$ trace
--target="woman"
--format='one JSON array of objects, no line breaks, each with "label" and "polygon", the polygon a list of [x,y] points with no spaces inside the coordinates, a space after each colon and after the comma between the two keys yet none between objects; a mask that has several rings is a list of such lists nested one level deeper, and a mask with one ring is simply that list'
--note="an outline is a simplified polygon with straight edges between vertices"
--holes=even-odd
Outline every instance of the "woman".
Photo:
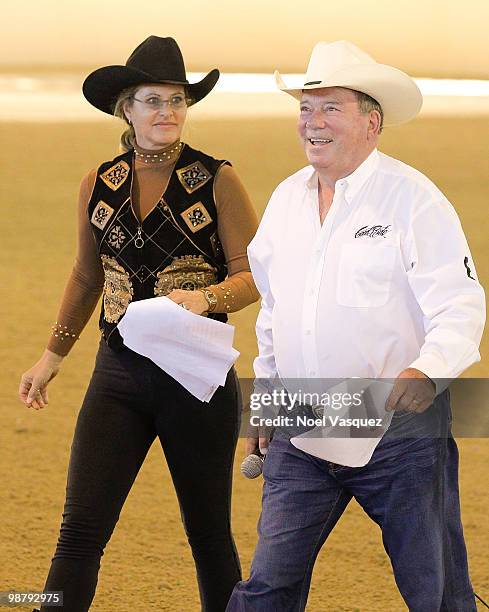
[{"label": "woman", "polygon": [[159,436],[178,496],[184,524],[195,561],[203,611],[223,611],[234,585],[240,578],[240,566],[230,529],[230,499],[232,466],[239,425],[239,393],[233,369],[208,404],[201,403],[151,361],[124,347],[117,325],[131,301],[165,295],[192,312],[225,321],[226,315],[255,301],[258,296],[249,271],[246,248],[257,227],[257,219],[247,195],[229,163],[212,158],[179,141],[189,105],[200,101],[214,86],[220,74],[214,69],[200,83],[188,84],[180,48],[172,38],[150,37],[137,47],[124,66],[102,67],[88,76],[82,89],[86,98],[96,108],[122,118],[129,126],[120,139],[124,153],[89,173],[82,181],[79,204],[79,251],[47,349],[37,363],[21,377],[19,396],[26,405],[40,410],[48,404],[47,387],[91,315],[103,291],[100,325],[102,336],[94,372],[77,421],[71,453],[65,506],[59,539],[45,587],[48,591],[64,591],[64,609],[74,612],[88,611],[94,595],[101,555],[117,521],[120,510],[154,437]]}]

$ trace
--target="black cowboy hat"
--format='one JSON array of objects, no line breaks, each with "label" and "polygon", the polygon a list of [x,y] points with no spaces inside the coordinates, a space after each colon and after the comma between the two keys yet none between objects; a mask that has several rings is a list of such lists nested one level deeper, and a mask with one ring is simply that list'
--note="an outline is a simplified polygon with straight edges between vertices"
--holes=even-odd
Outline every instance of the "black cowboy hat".
[{"label": "black cowboy hat", "polygon": [[183,57],[177,42],[171,37],[150,36],[145,40],[132,52],[125,65],[113,65],[100,68],[88,75],[83,84],[83,93],[86,99],[94,106],[104,112],[112,115],[114,111],[114,105],[119,94],[126,88],[146,83],[167,83],[184,85],[194,104],[206,96],[216,84],[220,74],[217,69],[213,69],[199,82],[192,84],[188,83]]}]

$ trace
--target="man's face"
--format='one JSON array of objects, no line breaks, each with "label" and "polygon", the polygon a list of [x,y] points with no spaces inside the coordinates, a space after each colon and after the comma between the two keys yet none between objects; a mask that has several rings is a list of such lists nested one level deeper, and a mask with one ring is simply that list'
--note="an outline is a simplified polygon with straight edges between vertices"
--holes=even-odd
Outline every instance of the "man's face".
[{"label": "man's face", "polygon": [[339,87],[331,87],[304,91],[301,99],[298,126],[299,135],[303,143],[306,155],[311,165],[319,171],[323,171],[336,180],[353,172],[366,158],[375,144],[377,137],[374,127],[371,123],[371,114],[362,114],[359,109],[356,95],[354,91]]}]

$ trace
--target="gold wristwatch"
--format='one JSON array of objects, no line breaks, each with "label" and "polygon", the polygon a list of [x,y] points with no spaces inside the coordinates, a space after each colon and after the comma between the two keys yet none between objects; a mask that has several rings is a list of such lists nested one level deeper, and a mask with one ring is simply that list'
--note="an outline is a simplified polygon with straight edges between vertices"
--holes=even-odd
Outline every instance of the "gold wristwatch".
[{"label": "gold wristwatch", "polygon": [[208,305],[207,313],[213,312],[215,308],[217,305],[217,298],[216,294],[212,291],[208,289],[200,289],[199,291],[203,293]]}]

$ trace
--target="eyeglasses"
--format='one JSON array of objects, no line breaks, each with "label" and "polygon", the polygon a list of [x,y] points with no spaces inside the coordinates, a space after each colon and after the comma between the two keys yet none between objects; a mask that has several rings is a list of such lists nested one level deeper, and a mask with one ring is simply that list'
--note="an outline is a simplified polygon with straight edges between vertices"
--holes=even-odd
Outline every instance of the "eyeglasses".
[{"label": "eyeglasses", "polygon": [[143,100],[133,97],[134,100],[139,102],[148,108],[152,110],[162,110],[167,106],[171,109],[175,110],[179,110],[191,104],[191,99],[185,97],[184,95],[177,94],[166,100],[160,98],[157,96],[150,96],[147,100]]}]

